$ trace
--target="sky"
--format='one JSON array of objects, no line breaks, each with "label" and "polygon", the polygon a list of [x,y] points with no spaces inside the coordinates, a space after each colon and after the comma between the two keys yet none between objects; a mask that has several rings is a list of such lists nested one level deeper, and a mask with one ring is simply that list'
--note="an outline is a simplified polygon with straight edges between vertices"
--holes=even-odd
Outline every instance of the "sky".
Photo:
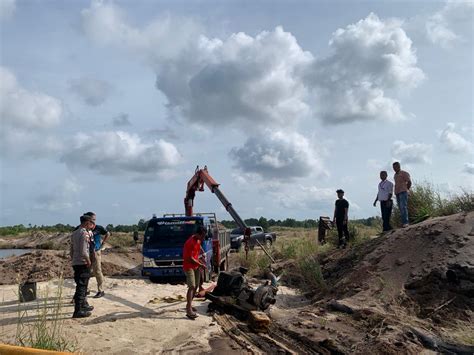
[{"label": "sky", "polygon": [[[184,213],[185,186],[197,167],[205,166],[243,219],[252,217],[310,219],[332,215],[337,189],[343,188],[350,203],[349,218],[363,218],[381,214],[373,205],[381,170],[386,170],[393,181],[391,163],[398,160],[416,184],[431,183],[446,196],[474,189],[473,50],[474,1],[466,1],[189,1],[122,0],[118,1],[0,0],[0,225],[28,225],[77,224],[81,213],[95,211],[101,224],[130,224],[166,213]],[[195,196],[195,212],[216,212],[219,219],[232,219],[208,189]]]}]

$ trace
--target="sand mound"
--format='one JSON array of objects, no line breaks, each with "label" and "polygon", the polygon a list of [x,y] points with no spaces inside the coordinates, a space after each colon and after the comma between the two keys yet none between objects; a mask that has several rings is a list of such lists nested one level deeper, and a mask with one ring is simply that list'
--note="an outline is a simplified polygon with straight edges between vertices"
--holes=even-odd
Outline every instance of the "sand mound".
[{"label": "sand mound", "polygon": [[[474,240],[474,211],[440,218],[434,218],[406,228],[397,230],[359,245],[353,245],[343,250],[334,250],[318,257],[326,286],[311,292],[311,305],[298,304],[296,298],[290,301],[295,304],[293,309],[279,308],[279,302],[271,309],[272,318],[282,328],[316,344],[332,344],[327,348],[327,353],[385,354],[416,354],[425,353],[474,354]],[[282,270],[296,280],[295,271],[291,263],[286,263]]]},{"label": "sand mound", "polygon": [[328,286],[327,290],[320,293],[320,296],[349,300],[352,305],[364,306],[368,303],[379,305],[385,308],[390,305],[403,307],[423,318],[428,316],[440,322],[456,319],[468,320],[474,307],[474,212],[431,219],[416,225],[394,231],[351,250],[338,251],[321,260],[323,274]]},{"label": "sand mound", "polygon": [[[65,278],[70,278],[74,276],[68,251],[48,250],[37,250],[33,252],[0,260],[0,284],[14,284],[19,282],[32,281],[46,281],[61,276]],[[111,248],[103,251],[102,258],[102,268],[104,275],[109,276],[132,275],[140,275],[142,257],[140,252],[133,248],[123,249],[115,249]]]},{"label": "sand mound", "polygon": [[34,231],[26,235],[20,235],[16,237],[0,238],[0,245],[2,248],[23,249],[49,249],[64,250],[69,249],[70,239],[70,233],[48,233],[41,231]]}]

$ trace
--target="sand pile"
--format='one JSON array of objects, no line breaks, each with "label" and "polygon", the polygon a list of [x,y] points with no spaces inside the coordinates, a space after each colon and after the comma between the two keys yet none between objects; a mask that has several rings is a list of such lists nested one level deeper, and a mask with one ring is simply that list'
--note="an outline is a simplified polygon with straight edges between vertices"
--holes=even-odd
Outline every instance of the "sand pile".
[{"label": "sand pile", "polygon": [[[279,327],[302,338],[304,342],[316,344],[327,349],[327,353],[392,354],[410,354],[429,353],[427,349],[437,353],[474,354],[474,243],[474,211],[433,219],[371,239],[367,242],[342,250],[334,250],[319,258],[325,286],[311,293],[311,304],[307,305],[292,297],[293,306],[281,307],[278,302],[271,310],[271,316]],[[284,268],[286,273],[292,273],[292,263],[287,263]]]},{"label": "sand pile", "polygon": [[65,249],[69,249],[70,239],[70,233],[48,233],[41,231],[35,231],[25,235],[21,235],[17,237],[4,238],[0,238],[0,247],[4,248],[21,249]]},{"label": "sand pile", "polygon": [[[37,250],[29,253],[4,259],[0,259],[0,284],[14,284],[19,282],[32,281],[46,281],[61,276],[68,278],[74,277],[68,250]],[[123,249],[115,249],[111,248],[102,251],[102,270],[105,276],[136,275],[140,275],[141,265],[142,260],[141,253],[134,248]]]},{"label": "sand pile", "polygon": [[468,320],[474,310],[474,212],[431,219],[416,225],[394,231],[351,250],[334,253],[321,261],[323,272],[328,288],[325,295],[338,299],[350,299],[350,303],[362,306],[372,302],[386,308],[391,305],[404,307],[415,312],[419,317],[436,316],[433,320],[447,321],[457,318]]}]

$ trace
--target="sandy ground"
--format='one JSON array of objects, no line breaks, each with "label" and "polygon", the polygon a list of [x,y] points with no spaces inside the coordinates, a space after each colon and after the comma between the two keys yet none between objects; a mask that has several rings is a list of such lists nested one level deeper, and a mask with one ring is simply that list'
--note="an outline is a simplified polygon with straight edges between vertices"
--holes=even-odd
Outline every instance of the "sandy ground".
[{"label": "sandy ground", "polygon": [[[290,288],[281,286],[275,305],[268,311],[273,322],[269,332],[270,340],[262,336],[249,334],[242,323],[237,327],[235,322],[228,327],[219,316],[213,317],[206,315],[208,301],[196,301],[199,317],[195,321],[187,320],[184,311],[185,285],[154,284],[137,276],[115,277],[112,272],[136,272],[140,260],[136,251],[114,252],[106,253],[106,265],[110,266],[105,299],[90,299],[90,303],[96,307],[92,317],[81,320],[71,320],[73,306],[69,303],[73,293],[74,284],[71,279],[66,282],[62,312],[65,332],[71,340],[76,341],[80,350],[88,354],[112,354],[199,353],[240,354],[251,348],[236,342],[246,337],[257,347],[256,353],[275,353],[280,350],[300,353],[413,354],[458,353],[474,354],[474,211],[430,219],[403,229],[399,229],[343,250],[332,250],[318,258],[326,286],[306,293],[307,300]],[[51,296],[57,284],[56,275],[65,270],[68,260],[57,250],[4,260],[0,265],[0,282],[9,282],[20,271],[29,277],[52,277],[53,281],[39,283],[40,295],[49,286]],[[6,285],[0,287],[0,341],[14,343],[18,312],[27,312],[25,320],[34,321],[36,302],[17,305],[16,286]],[[293,260],[280,260],[273,265],[277,276],[283,273],[282,282],[291,285],[300,272]],[[283,348],[274,346],[274,339],[283,343]],[[91,280],[91,289],[95,291],[95,279]]]},{"label": "sandy ground", "polygon": [[[70,301],[74,291],[74,281],[70,279],[64,280],[63,297],[61,303],[61,316],[64,322],[63,329],[68,339],[77,343],[78,350],[86,354],[131,354],[135,353],[146,354],[177,353],[232,353],[237,354],[244,353],[237,344],[224,337],[221,328],[206,314],[208,301],[198,300],[194,302],[199,316],[195,321],[185,318],[184,301],[179,301],[186,295],[186,286],[182,284],[154,284],[145,279],[126,277],[106,278],[107,287],[105,297],[100,299],[89,298],[89,303],[95,307],[92,317],[81,319],[72,319],[73,305]],[[31,326],[38,317],[36,310],[39,304],[53,307],[58,286],[58,280],[38,283],[38,301],[17,304],[17,285],[0,285],[0,342],[14,343],[19,313]],[[94,291],[96,286],[95,279],[91,279],[90,288]],[[176,302],[167,303],[163,298],[175,298]]]}]

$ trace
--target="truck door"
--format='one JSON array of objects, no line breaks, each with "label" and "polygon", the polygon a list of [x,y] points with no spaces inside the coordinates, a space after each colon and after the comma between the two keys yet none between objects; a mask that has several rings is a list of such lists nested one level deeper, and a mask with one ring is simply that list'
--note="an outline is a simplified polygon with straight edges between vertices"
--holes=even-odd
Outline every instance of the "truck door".
[{"label": "truck door", "polygon": [[265,234],[262,227],[256,227],[257,238],[259,242],[263,244],[265,241]]}]

